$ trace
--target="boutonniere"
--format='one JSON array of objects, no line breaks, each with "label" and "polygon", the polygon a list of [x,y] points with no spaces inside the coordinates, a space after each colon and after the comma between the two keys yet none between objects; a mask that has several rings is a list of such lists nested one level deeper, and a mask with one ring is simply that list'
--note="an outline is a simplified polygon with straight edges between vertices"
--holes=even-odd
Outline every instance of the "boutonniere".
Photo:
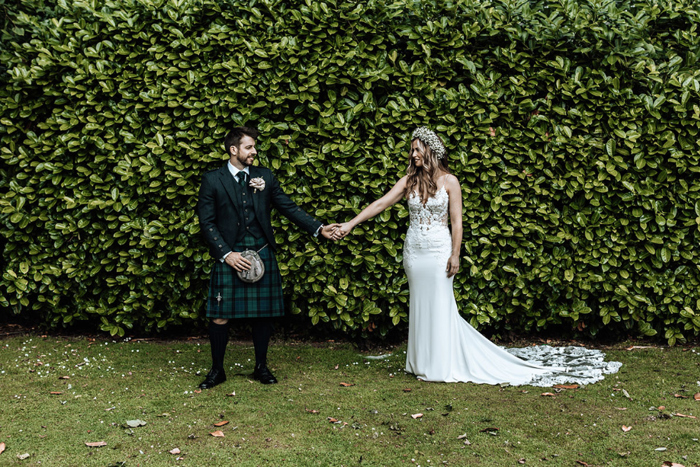
[{"label": "boutonniere", "polygon": [[255,189],[254,193],[257,193],[258,190],[263,191],[265,187],[265,182],[263,178],[261,177],[257,177],[255,178],[251,178],[250,183],[249,181],[249,186]]}]

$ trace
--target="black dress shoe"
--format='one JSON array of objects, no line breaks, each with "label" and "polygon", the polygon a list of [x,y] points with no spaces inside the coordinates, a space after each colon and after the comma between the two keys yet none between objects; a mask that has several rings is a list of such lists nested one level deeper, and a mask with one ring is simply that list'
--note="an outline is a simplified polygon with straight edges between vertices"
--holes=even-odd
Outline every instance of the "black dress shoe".
[{"label": "black dress shoe", "polygon": [[263,384],[276,384],[278,381],[266,366],[262,365],[256,365],[253,375],[254,379],[259,381]]},{"label": "black dress shoe", "polygon": [[226,381],[226,377],[225,373],[223,369],[212,369],[207,375],[205,379],[199,386],[199,388],[204,389],[209,389],[214,387]]}]

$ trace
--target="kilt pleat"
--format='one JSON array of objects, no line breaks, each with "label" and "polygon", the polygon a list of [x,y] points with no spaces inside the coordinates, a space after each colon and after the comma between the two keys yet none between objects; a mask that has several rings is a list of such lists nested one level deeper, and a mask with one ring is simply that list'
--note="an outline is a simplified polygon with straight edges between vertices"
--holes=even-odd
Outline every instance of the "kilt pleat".
[{"label": "kilt pleat", "polygon": [[[259,281],[254,283],[247,283],[240,280],[235,270],[227,264],[217,260],[211,271],[209,292],[206,317],[211,318],[231,319],[244,318],[262,318],[279,317],[284,315],[284,306],[281,276],[273,249],[268,246],[259,252],[265,267],[265,273]],[[233,251],[240,252],[246,249],[258,250],[266,243],[264,238],[256,238],[251,235],[246,235],[240,243],[233,246]]]}]

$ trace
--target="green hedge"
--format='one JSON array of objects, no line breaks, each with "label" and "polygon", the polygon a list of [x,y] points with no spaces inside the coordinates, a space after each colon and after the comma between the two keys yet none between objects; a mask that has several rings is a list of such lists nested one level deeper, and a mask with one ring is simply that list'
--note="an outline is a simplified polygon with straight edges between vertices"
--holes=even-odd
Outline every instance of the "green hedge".
[{"label": "green hedge", "polygon": [[[700,69],[698,65],[700,8],[692,1],[443,1],[185,0],[46,1],[0,2],[2,29],[0,76],[0,230],[4,244],[0,303],[17,313],[36,314],[51,328],[85,320],[115,335],[130,329],[163,330],[202,319],[211,259],[200,236],[194,208],[201,173],[224,164],[223,136],[233,124],[253,124],[262,130],[260,162],[274,168],[287,192],[305,209],[326,222],[347,220],[368,203],[386,192],[406,169],[409,131],[425,123],[446,138],[451,167],[464,186],[464,265],[454,284],[461,311],[476,326],[498,331],[567,330],[595,335],[601,328],[625,335],[663,335],[671,344],[699,334],[700,324],[698,245],[700,238],[700,150]],[[275,220],[282,272],[292,311],[308,317],[308,321],[356,334],[382,334],[406,327],[408,290],[400,262],[408,210],[403,203],[359,227],[348,240],[338,244],[318,243],[278,216]]]}]

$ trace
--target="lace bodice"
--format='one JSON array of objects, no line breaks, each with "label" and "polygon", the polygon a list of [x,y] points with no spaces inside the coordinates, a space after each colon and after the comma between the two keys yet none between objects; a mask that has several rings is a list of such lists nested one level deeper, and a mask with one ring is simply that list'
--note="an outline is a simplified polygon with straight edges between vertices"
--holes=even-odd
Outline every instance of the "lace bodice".
[{"label": "lace bodice", "polygon": [[416,191],[408,197],[408,202],[410,217],[410,226],[427,230],[435,226],[440,226],[447,227],[449,201],[449,197],[444,186],[442,186],[433,197],[428,198],[427,203],[423,204],[419,195]]},{"label": "lace bodice", "polygon": [[417,191],[408,196],[408,203],[410,218],[410,222],[404,245],[404,266],[410,266],[418,250],[429,250],[437,259],[447,261],[451,254],[452,245],[450,232],[448,226],[449,196],[443,185],[424,205]]}]

